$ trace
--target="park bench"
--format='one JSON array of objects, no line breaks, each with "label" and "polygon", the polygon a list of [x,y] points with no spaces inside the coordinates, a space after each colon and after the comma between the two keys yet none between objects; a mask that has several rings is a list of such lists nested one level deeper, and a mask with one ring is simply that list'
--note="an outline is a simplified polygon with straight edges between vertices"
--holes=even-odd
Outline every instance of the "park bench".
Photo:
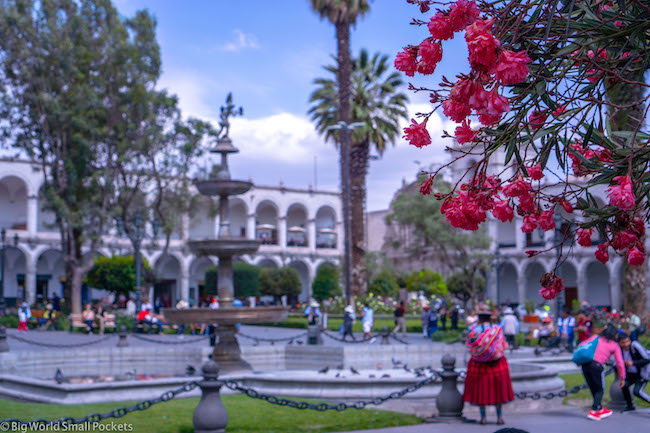
[{"label": "park bench", "polygon": [[[88,329],[85,322],[83,322],[81,314],[70,314],[70,322],[71,332],[78,328]],[[106,330],[110,328],[114,332],[116,328],[116,315],[111,313],[105,313],[104,329]],[[96,320],[93,324],[94,329],[100,328]]]}]

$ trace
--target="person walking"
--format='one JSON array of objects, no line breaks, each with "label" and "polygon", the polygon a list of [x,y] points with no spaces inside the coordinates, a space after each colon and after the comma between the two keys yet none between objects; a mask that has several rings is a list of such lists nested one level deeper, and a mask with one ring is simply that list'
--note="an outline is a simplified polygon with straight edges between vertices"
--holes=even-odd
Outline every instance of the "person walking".
[{"label": "person walking", "polygon": [[445,331],[446,329],[447,311],[447,307],[445,303],[443,303],[439,310],[439,318],[441,326],[441,330]]},{"label": "person walking", "polygon": [[575,339],[574,330],[576,323],[575,318],[571,315],[571,311],[567,308],[562,311],[562,315],[558,319],[557,326],[559,335],[562,340],[566,342],[568,350],[572,353],[573,351],[574,337]]},{"label": "person walking", "polygon": [[397,334],[397,332],[401,329],[403,337],[407,337],[407,331],[405,318],[405,314],[406,310],[405,311],[404,301],[400,301],[399,305],[394,311],[395,322],[396,326],[394,330],[393,329],[393,334]]},{"label": "person walking", "polygon": [[647,383],[650,379],[650,353],[637,341],[633,341],[624,331],[619,331],[618,340],[622,353],[626,368],[626,376],[625,385],[622,390],[626,401],[626,406],[622,412],[634,411],[635,407],[633,403],[633,399],[629,389],[630,386],[634,386],[632,394],[650,404],[650,396],[644,391]]},{"label": "person walking", "polygon": [[353,341],[356,340],[353,334],[353,324],[355,320],[354,308],[350,304],[344,308],[343,329],[343,334],[342,338],[344,342],[349,334]]},{"label": "person walking", "polygon": [[[614,355],[617,370],[619,375],[619,387],[624,388],[626,379],[626,371],[621,349],[617,341],[618,330],[612,325],[608,324],[606,328],[602,331],[600,335],[594,335],[579,346],[573,357],[573,361],[580,365],[582,369],[583,375],[593,397],[593,403],[591,409],[588,413],[587,417],[592,420],[599,421],[604,418],[611,416],[612,411],[601,405],[605,389],[604,365]],[[585,356],[593,358],[590,360],[585,360],[580,358]]]},{"label": "person walking", "polygon": [[640,318],[632,312],[628,312],[628,319],[630,335],[629,336],[632,341],[638,341],[639,332],[642,326],[642,322]]},{"label": "person walking", "polygon": [[28,314],[28,310],[26,306],[26,303],[23,303],[19,309],[18,311],[18,315],[19,325],[17,330],[27,332],[27,322],[29,318]]},{"label": "person walking", "polygon": [[516,340],[516,336],[519,332],[519,323],[511,307],[506,307],[504,310],[504,315],[500,325],[503,330],[504,335],[507,342],[513,350],[517,348]]},{"label": "person walking", "polygon": [[105,325],[106,315],[106,311],[105,313],[103,305],[101,302],[97,304],[96,311],[96,318],[99,324],[99,335],[104,335]]},{"label": "person walking", "polygon": [[432,339],[433,335],[437,332],[438,328],[438,318],[437,314],[434,309],[430,309],[427,319],[427,335],[429,339]]},{"label": "person walking", "polygon": [[422,308],[421,317],[421,323],[423,335],[424,339],[429,337],[428,328],[428,318],[430,310],[430,306],[425,304]]},{"label": "person walking", "polygon": [[463,401],[479,407],[481,419],[480,424],[487,424],[486,411],[486,406],[495,405],[497,416],[497,425],[505,424],[502,413],[502,405],[514,400],[514,396],[508,363],[506,358],[503,354],[507,346],[501,326],[490,323],[492,312],[485,304],[478,307],[478,323],[472,327],[468,337],[467,344],[471,356],[468,363],[463,397]]},{"label": "person walking", "polygon": [[451,323],[451,328],[452,330],[456,330],[458,329],[459,315],[459,307],[457,304],[452,310],[450,315]]},{"label": "person walking", "polygon": [[[367,339],[374,340],[372,333],[372,329],[374,325],[374,311],[370,308],[368,303],[366,302],[361,312],[361,317],[363,332],[363,340]],[[375,341],[370,341],[371,343]]]}]

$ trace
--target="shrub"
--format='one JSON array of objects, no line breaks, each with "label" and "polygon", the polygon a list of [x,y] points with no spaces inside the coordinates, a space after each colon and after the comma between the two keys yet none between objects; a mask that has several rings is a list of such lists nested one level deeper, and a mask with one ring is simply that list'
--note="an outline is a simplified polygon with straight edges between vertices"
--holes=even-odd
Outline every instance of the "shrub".
[{"label": "shrub", "polygon": [[218,288],[218,269],[215,265],[206,269],[205,276],[205,281],[204,290],[206,294],[217,294]]},{"label": "shrub", "polygon": [[420,271],[414,271],[408,278],[406,287],[409,292],[417,292],[422,291],[425,295],[430,296],[434,295],[443,296],[447,295],[447,287],[441,274],[428,269],[424,269]]},{"label": "shrub", "polygon": [[341,294],[341,288],[339,284],[339,275],[338,268],[331,264],[325,263],[319,267],[315,278],[312,285],[313,292],[313,296],[316,300],[321,301],[325,299],[328,299]]},{"label": "shrub", "polygon": [[265,268],[261,270],[259,276],[260,288],[260,292],[265,295],[272,296],[277,300],[282,296],[296,296],[300,294],[302,289],[302,284],[298,273],[295,269],[288,267],[284,267],[279,269],[269,268]]},{"label": "shrub", "polygon": [[[233,264],[233,280],[235,296],[236,297],[240,298],[260,295],[260,281],[259,276],[261,268],[260,267],[243,262],[238,262]],[[207,281],[207,272],[206,274],[206,283]]]},{"label": "shrub", "polygon": [[[113,256],[111,257],[98,257],[95,261],[93,266],[86,276],[85,281],[88,285],[95,288],[107,290],[114,293],[127,295],[131,292],[135,290],[136,280],[136,274],[135,261],[133,256]],[[142,282],[144,282],[151,273],[148,263],[145,258],[142,258]]]},{"label": "shrub", "polygon": [[400,288],[397,281],[393,276],[393,275],[386,271],[382,271],[374,279],[370,288],[370,292],[376,295],[383,296],[388,296],[392,297],[397,296]]}]

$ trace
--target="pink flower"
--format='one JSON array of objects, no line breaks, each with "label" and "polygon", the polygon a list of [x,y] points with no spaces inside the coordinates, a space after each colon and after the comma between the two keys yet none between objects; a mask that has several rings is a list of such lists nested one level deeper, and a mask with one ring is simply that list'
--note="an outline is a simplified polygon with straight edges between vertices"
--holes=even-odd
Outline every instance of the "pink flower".
[{"label": "pink flower", "polygon": [[444,114],[455,122],[459,123],[466,119],[471,113],[471,109],[468,104],[453,98],[450,98],[443,102],[442,106]]},{"label": "pink flower", "polygon": [[535,194],[527,193],[519,196],[519,209],[527,213],[533,213],[536,211],[537,205],[535,201]]},{"label": "pink flower", "polygon": [[529,117],[529,124],[532,129],[535,130],[539,129],[544,126],[547,118],[547,110],[534,110]]},{"label": "pink flower", "polygon": [[447,40],[453,38],[454,32],[451,24],[447,16],[445,16],[442,12],[438,12],[433,16],[428,24],[429,31],[433,38],[441,40]]},{"label": "pink flower", "polygon": [[455,99],[466,104],[469,104],[471,108],[476,108],[473,101],[477,94],[481,92],[485,92],[483,86],[471,80],[465,79],[459,79],[453,86],[452,90],[450,92],[449,96],[451,99]]},{"label": "pink flower", "polygon": [[487,103],[479,110],[483,112],[479,114],[488,114],[498,116],[500,117],[504,112],[510,111],[509,100],[505,96],[499,95],[497,91],[493,90],[487,94]]},{"label": "pink flower", "polygon": [[605,264],[608,262],[609,258],[608,250],[609,244],[605,243],[606,244],[602,244],[598,245],[597,250],[595,254],[596,259],[602,263]]},{"label": "pink flower", "polygon": [[493,216],[502,222],[511,222],[514,217],[514,212],[507,200],[500,200],[494,207],[492,211]]},{"label": "pink flower", "polygon": [[525,51],[516,52],[504,49],[500,54],[499,59],[494,68],[491,72],[494,74],[496,79],[503,85],[511,85],[520,83],[524,81],[530,72],[528,66],[531,60]]},{"label": "pink flower", "polygon": [[615,250],[620,251],[624,249],[629,248],[635,246],[639,239],[636,235],[632,233],[627,230],[621,230],[616,232],[613,246]]},{"label": "pink flower", "polygon": [[574,211],[574,209],[570,202],[569,202],[566,200],[562,200],[560,203],[560,204],[567,213],[572,214]]},{"label": "pink flower", "polygon": [[447,220],[454,227],[474,231],[478,230],[480,224],[486,220],[486,212],[479,205],[480,198],[475,194],[469,194],[463,191],[459,191],[459,195],[453,198],[446,200],[441,207],[440,212],[445,215]]},{"label": "pink flower", "polygon": [[552,209],[545,211],[541,212],[537,219],[539,225],[542,230],[546,231],[553,230],[556,226],[556,224],[553,216],[554,212]]},{"label": "pink flower", "polygon": [[453,31],[457,32],[463,30],[467,26],[472,24],[480,16],[480,10],[474,1],[458,0],[457,2],[451,5],[449,19]]},{"label": "pink flower", "polygon": [[423,195],[430,195],[432,187],[433,180],[433,176],[430,176],[421,184],[420,189],[420,193]]},{"label": "pink flower", "polygon": [[566,111],[567,105],[568,104],[564,104],[564,105],[559,106],[551,113],[556,117],[557,117]]},{"label": "pink flower", "polygon": [[532,185],[528,182],[524,180],[521,177],[516,180],[512,182],[504,188],[503,192],[506,197],[518,197],[525,194],[529,193],[532,189]]},{"label": "pink flower", "polygon": [[627,256],[629,265],[634,266],[639,266],[643,264],[645,260],[645,254],[640,251],[635,247],[628,251],[628,252]]},{"label": "pink flower", "polygon": [[431,138],[426,128],[427,118],[422,123],[418,123],[412,118],[412,124],[408,127],[404,128],[405,135],[403,136],[410,144],[420,148],[431,144]]},{"label": "pink flower", "polygon": [[492,23],[484,20],[478,20],[467,28],[465,38],[466,39],[469,53],[469,59],[471,66],[475,69],[487,72],[495,65],[498,57],[497,49],[501,43],[494,37],[490,31]]},{"label": "pink flower", "polygon": [[529,176],[530,177],[534,180],[539,180],[543,178],[544,176],[541,166],[538,163],[537,165],[528,167],[526,167],[526,170]]},{"label": "pink flower", "polygon": [[418,65],[418,72],[422,73],[426,75],[431,74],[434,72],[437,65],[442,59],[442,46],[440,42],[434,42],[426,40],[419,45],[419,53],[421,57],[421,60]]},{"label": "pink flower", "polygon": [[502,115],[481,114],[479,114],[479,122],[483,125],[488,126],[493,124],[501,120]]},{"label": "pink flower", "polygon": [[578,238],[577,240],[578,244],[584,247],[589,247],[592,245],[592,241],[591,237],[593,232],[593,229],[586,229],[578,228],[577,233]]},{"label": "pink flower", "polygon": [[525,252],[528,256],[528,258],[530,258],[540,253],[536,250],[526,250]]},{"label": "pink flower", "polygon": [[540,280],[542,287],[539,291],[540,294],[544,299],[549,300],[556,298],[561,291],[565,289],[564,280],[556,275],[555,273],[547,273],[542,276]]},{"label": "pink flower", "polygon": [[610,205],[615,206],[623,210],[632,210],[635,206],[635,197],[631,181],[629,176],[616,176],[613,180],[618,182],[618,185],[611,185],[607,190]]},{"label": "pink flower", "polygon": [[462,125],[455,128],[455,137],[458,143],[461,144],[474,141],[476,136],[479,131],[473,130],[470,126],[471,121],[465,120],[462,123]]},{"label": "pink flower", "polygon": [[408,76],[413,77],[418,65],[415,57],[409,49],[405,48],[404,50],[398,53],[395,60],[394,65],[396,69],[403,72]]},{"label": "pink flower", "polygon": [[537,227],[538,229],[538,223],[537,218],[534,214],[530,214],[525,216],[524,215],[522,227],[521,229],[523,233],[532,233]]}]

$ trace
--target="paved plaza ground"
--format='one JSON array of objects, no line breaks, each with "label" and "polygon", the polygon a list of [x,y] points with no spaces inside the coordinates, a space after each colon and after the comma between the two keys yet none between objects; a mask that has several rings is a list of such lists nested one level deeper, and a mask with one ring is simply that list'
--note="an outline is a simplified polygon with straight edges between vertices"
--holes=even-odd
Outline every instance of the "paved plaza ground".
[{"label": "paved plaza ground", "polygon": [[578,408],[568,407],[536,414],[513,414],[504,409],[504,417],[507,423],[505,426],[497,426],[494,416],[488,416],[489,425],[481,425],[477,423],[449,424],[441,423],[426,423],[418,425],[372,430],[355,431],[354,433],[422,433],[452,432],[457,433],[493,433],[502,428],[517,428],[529,433],[641,433],[650,431],[650,413],[647,408],[624,414],[616,413],[602,421],[591,421],[586,418],[586,411]]}]

